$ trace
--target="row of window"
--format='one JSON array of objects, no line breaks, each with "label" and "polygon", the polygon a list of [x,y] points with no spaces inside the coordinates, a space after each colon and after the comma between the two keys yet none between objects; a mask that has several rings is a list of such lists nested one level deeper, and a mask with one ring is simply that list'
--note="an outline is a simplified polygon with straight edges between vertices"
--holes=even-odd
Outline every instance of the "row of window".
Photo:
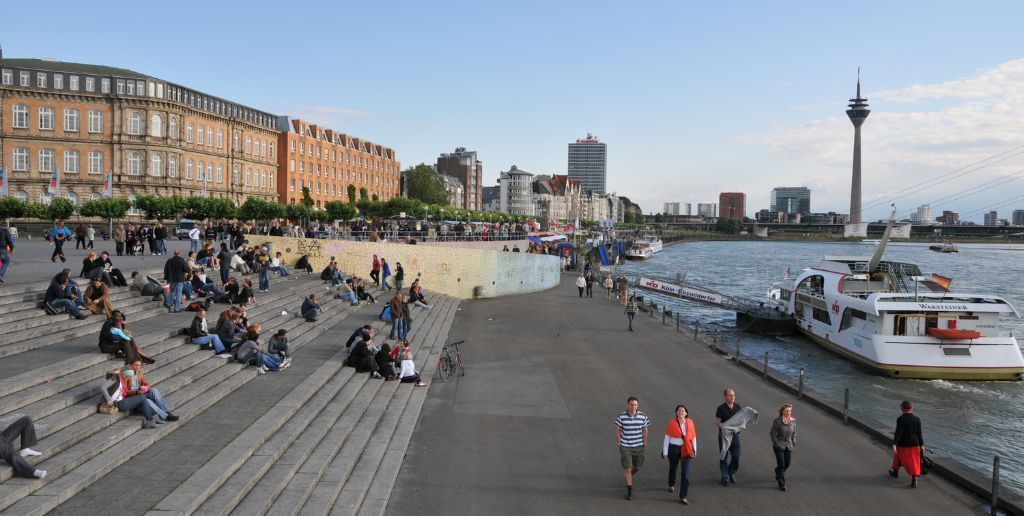
[{"label": "row of window", "polygon": [[[29,106],[15,103],[12,107],[12,124],[13,128],[28,129],[30,123]],[[63,123],[64,131],[71,132],[80,132],[80,113],[78,109],[69,108],[63,110]],[[38,130],[51,130],[55,130],[55,110],[51,107],[39,107],[38,112]],[[104,112],[91,109],[88,113],[88,133],[103,133]]]},{"label": "row of window", "polygon": [[[336,168],[332,167],[323,167],[323,176],[331,178],[392,187],[397,187],[398,183],[397,179],[384,179],[378,176],[372,176],[367,172],[355,172],[344,169],[340,171]],[[309,174],[313,174],[315,169],[315,175],[321,176],[321,165],[309,162],[308,167]],[[300,161],[298,164],[298,174],[304,174],[307,172],[306,162]],[[290,160],[289,165],[289,172],[295,172],[296,160]]]},{"label": "row of window", "polygon": [[[80,87],[84,86],[84,92],[96,92],[97,77],[84,76],[84,85],[79,75],[68,75],[68,91],[80,91]],[[125,81],[119,80],[118,85],[119,93],[123,94],[126,89],[130,88],[133,95],[137,85],[141,96],[145,90],[143,81],[127,81],[130,86],[126,87]],[[20,87],[31,87],[31,72],[22,70],[18,75]],[[2,74],[2,85],[13,85],[14,79],[14,71],[10,69],[3,69]],[[47,72],[37,72],[35,86],[41,88],[48,88]],[[64,75],[56,72],[53,76],[53,89],[64,90]],[[99,93],[111,93],[111,78],[100,78],[100,83]]]},{"label": "row of window", "polygon": [[[344,185],[314,182],[307,182],[300,179],[298,182],[298,190],[300,191],[306,187],[310,187],[311,193],[320,194],[321,192],[325,195],[340,196],[347,196],[347,186]],[[296,180],[291,178],[289,185],[290,191],[296,192]],[[378,194],[375,191],[371,194]],[[386,192],[383,196],[387,196]]]},{"label": "row of window", "polygon": [[[313,157],[315,148],[315,156],[319,159],[323,154],[323,158],[341,163],[343,158],[346,164],[350,163],[350,159],[350,155],[345,153],[337,153],[335,149],[331,149],[329,158],[326,150],[321,151],[321,147],[310,145],[307,147],[304,142],[298,142],[299,154],[308,154],[309,157]],[[351,158],[351,162],[360,168],[368,168],[377,171],[395,172],[395,164],[388,164],[383,166],[378,162],[356,155]],[[291,153],[296,153],[296,141],[292,140],[290,144],[290,149]]]}]

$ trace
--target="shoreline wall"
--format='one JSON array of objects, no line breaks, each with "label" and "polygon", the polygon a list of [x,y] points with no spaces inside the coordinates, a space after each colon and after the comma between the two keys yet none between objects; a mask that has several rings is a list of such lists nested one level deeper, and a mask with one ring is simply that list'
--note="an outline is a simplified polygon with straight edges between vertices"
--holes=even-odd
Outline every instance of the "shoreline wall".
[{"label": "shoreline wall", "polygon": [[394,273],[397,262],[401,262],[405,273],[404,286],[406,290],[415,278],[420,277],[424,290],[441,293],[462,299],[505,296],[545,290],[557,286],[560,280],[560,259],[554,256],[446,246],[434,246],[340,240],[313,239],[252,235],[248,237],[250,245],[263,246],[270,242],[272,253],[281,252],[284,263],[291,269],[303,254],[309,254],[315,274],[319,274],[327,264],[332,256],[336,258],[342,271],[348,275],[353,274],[368,280],[374,254],[386,259]]}]

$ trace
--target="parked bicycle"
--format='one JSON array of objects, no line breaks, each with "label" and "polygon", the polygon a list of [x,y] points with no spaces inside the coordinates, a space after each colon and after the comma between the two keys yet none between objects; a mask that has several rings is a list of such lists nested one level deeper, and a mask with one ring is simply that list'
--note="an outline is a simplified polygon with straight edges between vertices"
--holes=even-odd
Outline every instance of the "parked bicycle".
[{"label": "parked bicycle", "polygon": [[437,367],[438,373],[442,381],[446,382],[457,373],[460,376],[464,376],[465,372],[459,346],[466,341],[462,340],[454,343],[447,344],[443,346],[439,357]]}]

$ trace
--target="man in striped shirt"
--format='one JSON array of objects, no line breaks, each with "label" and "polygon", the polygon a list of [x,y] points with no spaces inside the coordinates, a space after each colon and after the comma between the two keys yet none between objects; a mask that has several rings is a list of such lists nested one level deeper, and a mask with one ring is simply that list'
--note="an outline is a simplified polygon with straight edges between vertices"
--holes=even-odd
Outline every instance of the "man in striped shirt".
[{"label": "man in striped shirt", "polygon": [[644,464],[645,447],[648,435],[649,418],[642,412],[638,412],[638,398],[630,396],[627,401],[628,406],[627,410],[618,415],[615,421],[617,443],[619,448],[621,464],[624,470],[624,477],[627,489],[626,500],[632,500],[632,483],[633,477]]}]

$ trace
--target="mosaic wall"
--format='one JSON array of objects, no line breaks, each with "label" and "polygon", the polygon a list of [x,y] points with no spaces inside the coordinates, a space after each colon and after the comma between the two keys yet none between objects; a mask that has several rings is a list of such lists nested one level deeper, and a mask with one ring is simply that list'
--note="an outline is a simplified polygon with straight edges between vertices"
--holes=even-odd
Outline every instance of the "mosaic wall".
[{"label": "mosaic wall", "polygon": [[463,299],[474,298],[474,287],[481,287],[478,297],[493,297],[545,290],[558,285],[560,276],[558,258],[553,256],[476,249],[385,243],[360,242],[341,240],[303,239],[286,237],[250,236],[251,244],[270,245],[272,252],[281,252],[285,263],[292,267],[303,254],[309,254],[316,274],[321,272],[332,256],[338,260],[340,269],[347,274],[354,274],[368,279],[374,253],[386,259],[394,273],[397,261],[401,263],[405,272],[405,289],[415,278],[420,277],[425,290],[437,292]]}]

